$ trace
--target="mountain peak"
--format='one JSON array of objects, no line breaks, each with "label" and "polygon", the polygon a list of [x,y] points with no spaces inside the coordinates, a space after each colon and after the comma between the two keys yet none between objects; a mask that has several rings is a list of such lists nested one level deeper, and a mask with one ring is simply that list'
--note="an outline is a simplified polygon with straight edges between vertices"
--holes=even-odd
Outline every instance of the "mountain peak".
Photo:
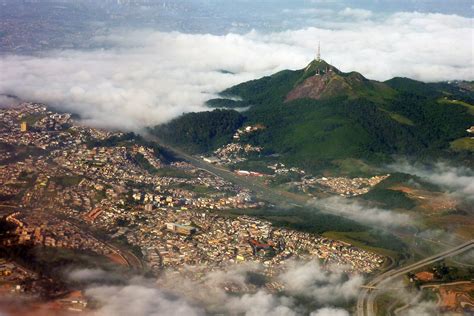
[{"label": "mountain peak", "polygon": [[332,72],[339,73],[340,71],[335,67],[331,65],[324,60],[320,59],[320,60],[315,59],[309,63],[305,69],[305,73],[306,75],[325,74]]},{"label": "mountain peak", "polygon": [[292,90],[286,96],[285,102],[303,98],[319,99],[341,95],[345,95],[350,97],[354,97],[368,90],[377,90],[380,84],[369,80],[359,73],[355,72],[346,73],[342,72],[332,65],[323,60],[319,60],[315,59],[306,66],[300,79],[296,81]]}]

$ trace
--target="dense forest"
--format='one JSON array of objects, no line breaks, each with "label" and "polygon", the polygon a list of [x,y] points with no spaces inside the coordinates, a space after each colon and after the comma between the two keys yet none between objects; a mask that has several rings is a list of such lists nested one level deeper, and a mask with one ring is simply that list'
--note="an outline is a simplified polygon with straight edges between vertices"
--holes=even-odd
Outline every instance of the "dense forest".
[{"label": "dense forest", "polygon": [[244,116],[233,110],[221,110],[217,109],[210,112],[189,113],[173,120],[167,124],[156,126],[151,132],[163,138],[166,140],[182,146],[191,152],[207,152],[232,141],[232,137],[236,130],[241,127],[244,121]]},{"label": "dense forest", "polygon": [[251,104],[246,101],[228,99],[226,98],[217,98],[215,99],[207,100],[206,105],[211,108],[228,108],[226,109],[235,108],[244,108],[250,106]]}]

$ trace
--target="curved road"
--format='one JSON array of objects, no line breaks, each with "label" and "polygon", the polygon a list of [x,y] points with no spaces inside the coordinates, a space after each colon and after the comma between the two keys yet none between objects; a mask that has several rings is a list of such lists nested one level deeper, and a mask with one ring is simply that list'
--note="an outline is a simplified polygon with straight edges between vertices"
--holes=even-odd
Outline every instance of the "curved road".
[{"label": "curved road", "polygon": [[62,214],[53,214],[52,211],[50,215],[68,223],[79,231],[80,231],[89,236],[89,238],[93,239],[100,243],[104,244],[124,260],[131,269],[138,271],[142,270],[145,266],[143,262],[135,255],[130,251],[116,245],[112,244],[103,238],[99,236],[91,229],[82,223],[73,218],[68,217]]},{"label": "curved road", "polygon": [[384,273],[379,275],[367,284],[366,283],[367,288],[363,288],[359,294],[356,309],[356,316],[376,316],[375,307],[375,300],[378,294],[377,288],[381,283],[386,282],[409,272],[441,260],[461,253],[474,247],[474,240],[471,240],[458,246],[450,249],[407,266],[397,269],[390,270]]}]

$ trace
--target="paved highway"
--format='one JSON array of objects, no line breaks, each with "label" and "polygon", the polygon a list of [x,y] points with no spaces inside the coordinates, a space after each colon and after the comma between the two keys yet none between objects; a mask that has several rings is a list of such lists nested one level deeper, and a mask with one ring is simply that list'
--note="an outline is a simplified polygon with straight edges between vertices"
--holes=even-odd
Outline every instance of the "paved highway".
[{"label": "paved highway", "polygon": [[[407,266],[397,269],[390,270],[376,277],[366,285],[369,288],[363,288],[359,294],[356,309],[356,315],[361,316],[376,316],[375,307],[375,301],[378,294],[377,287],[382,283],[387,282],[395,278],[422,267],[452,256],[462,253],[474,247],[474,239],[455,247]],[[371,290],[370,288],[375,288],[375,290]]]},{"label": "paved highway", "polygon": [[165,143],[160,139],[155,136],[148,135],[144,138],[157,143],[162,147],[174,154],[177,157],[187,161],[196,167],[204,170],[214,175],[222,178],[228,181],[250,190],[261,199],[280,207],[287,208],[304,206],[310,198],[309,196],[297,194],[269,187],[263,184],[255,178],[242,176],[237,175],[231,171],[223,167],[208,163],[181,150]]}]

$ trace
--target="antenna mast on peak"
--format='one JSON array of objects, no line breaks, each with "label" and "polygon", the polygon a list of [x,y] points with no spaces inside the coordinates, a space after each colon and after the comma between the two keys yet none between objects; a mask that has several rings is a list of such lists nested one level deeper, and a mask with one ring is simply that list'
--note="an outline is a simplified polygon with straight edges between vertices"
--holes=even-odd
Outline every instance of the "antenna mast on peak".
[{"label": "antenna mast on peak", "polygon": [[317,62],[321,61],[320,46],[320,41],[318,41],[318,47],[316,60],[319,61]]}]

